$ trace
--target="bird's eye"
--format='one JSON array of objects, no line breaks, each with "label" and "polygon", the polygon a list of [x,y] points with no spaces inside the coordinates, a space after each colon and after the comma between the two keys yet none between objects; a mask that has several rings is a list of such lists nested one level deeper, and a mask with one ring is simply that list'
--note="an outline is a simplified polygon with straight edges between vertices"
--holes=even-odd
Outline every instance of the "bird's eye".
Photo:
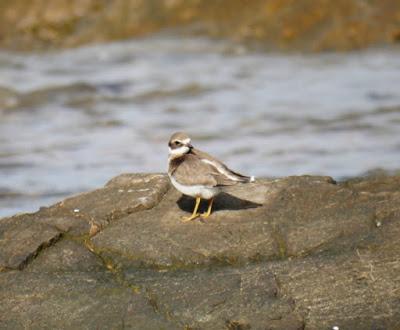
[{"label": "bird's eye", "polygon": [[175,141],[174,144],[178,146],[179,144],[180,146],[180,142],[179,141]]}]

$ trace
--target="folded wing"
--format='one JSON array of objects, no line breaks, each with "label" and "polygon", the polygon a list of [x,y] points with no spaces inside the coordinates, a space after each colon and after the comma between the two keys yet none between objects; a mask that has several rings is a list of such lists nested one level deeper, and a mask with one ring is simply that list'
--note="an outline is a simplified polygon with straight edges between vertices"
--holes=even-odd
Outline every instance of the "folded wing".
[{"label": "folded wing", "polygon": [[202,161],[208,164],[213,167],[216,171],[228,179],[237,183],[238,182],[245,183],[254,181],[254,177],[251,177],[240,174],[230,169],[223,163],[217,159],[208,154],[207,153],[197,149],[193,149],[192,152],[193,154],[198,156]]},{"label": "folded wing", "polygon": [[241,181],[236,180],[220,172],[217,167],[201,158],[195,155],[189,154],[183,156],[186,158],[176,168],[173,173],[174,177],[180,184],[187,185],[201,185],[209,187],[224,186],[228,186],[236,184]]}]

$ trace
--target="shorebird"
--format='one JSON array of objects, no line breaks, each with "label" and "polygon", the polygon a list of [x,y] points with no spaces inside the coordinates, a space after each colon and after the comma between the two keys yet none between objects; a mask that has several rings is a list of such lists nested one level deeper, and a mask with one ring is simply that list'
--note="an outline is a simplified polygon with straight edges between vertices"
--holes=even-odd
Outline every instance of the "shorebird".
[{"label": "shorebird", "polygon": [[[254,177],[245,176],[233,171],[220,161],[208,154],[193,147],[189,136],[182,132],[177,132],[172,135],[169,141],[168,175],[174,187],[183,194],[190,196],[195,198],[195,205],[191,216],[182,218],[184,222],[193,220],[199,217],[206,218],[210,216],[214,197],[220,193],[226,186],[231,186],[240,183],[254,182]],[[201,199],[208,200],[208,208],[205,213],[199,214],[198,209]]]}]

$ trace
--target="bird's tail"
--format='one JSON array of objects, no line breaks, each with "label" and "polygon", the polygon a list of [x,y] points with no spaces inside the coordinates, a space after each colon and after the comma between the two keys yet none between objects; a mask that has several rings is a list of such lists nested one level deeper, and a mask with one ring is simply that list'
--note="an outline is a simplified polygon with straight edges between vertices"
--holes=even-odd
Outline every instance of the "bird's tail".
[{"label": "bird's tail", "polygon": [[230,171],[237,177],[237,181],[238,181],[242,183],[248,183],[253,182],[255,181],[255,177],[253,176],[246,176],[233,171]]}]

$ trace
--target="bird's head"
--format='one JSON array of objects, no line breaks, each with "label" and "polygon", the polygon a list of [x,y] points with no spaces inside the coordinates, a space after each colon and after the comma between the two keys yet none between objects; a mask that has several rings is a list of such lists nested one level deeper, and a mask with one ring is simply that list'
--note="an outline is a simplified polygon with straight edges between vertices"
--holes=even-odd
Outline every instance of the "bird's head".
[{"label": "bird's head", "polygon": [[191,140],[189,136],[186,134],[182,132],[175,132],[171,137],[168,144],[169,148],[169,152],[170,156],[174,157],[179,157],[189,152],[193,147],[191,144]]}]

